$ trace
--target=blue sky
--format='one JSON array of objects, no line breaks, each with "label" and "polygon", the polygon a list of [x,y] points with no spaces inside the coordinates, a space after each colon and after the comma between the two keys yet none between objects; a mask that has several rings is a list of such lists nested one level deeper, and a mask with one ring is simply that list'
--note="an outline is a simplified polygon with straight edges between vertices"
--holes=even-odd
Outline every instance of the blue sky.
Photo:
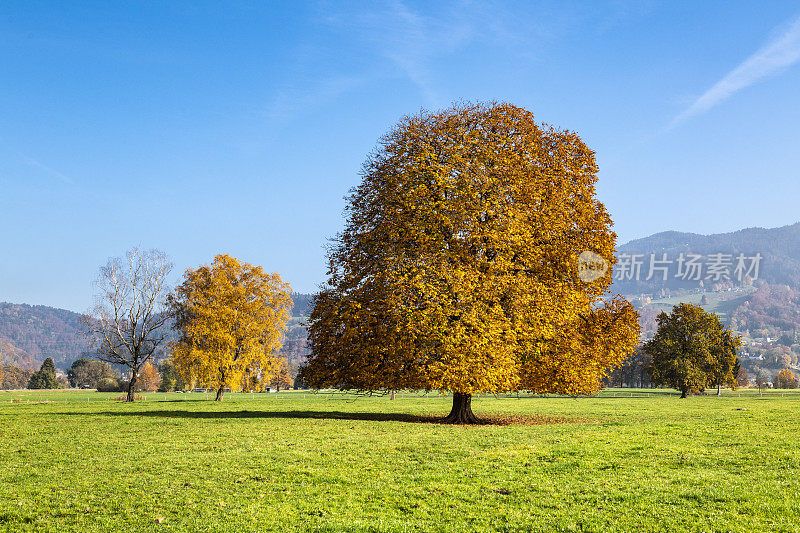
[{"label": "blue sky", "polygon": [[359,180],[359,168],[378,138],[404,114],[444,107],[458,99],[507,101],[528,108],[542,121],[579,132],[596,153],[601,170],[598,193],[611,212],[621,242],[669,229],[710,234],[752,226],[774,227],[800,221],[800,142],[800,2],[410,2],[120,2],[5,2],[0,12],[0,301],[53,305],[83,312],[91,303],[91,282],[101,264],[132,246],[163,248],[174,260],[177,274],[225,252],[281,273],[300,292],[312,291],[325,277],[324,243],[342,226],[343,195]]}]

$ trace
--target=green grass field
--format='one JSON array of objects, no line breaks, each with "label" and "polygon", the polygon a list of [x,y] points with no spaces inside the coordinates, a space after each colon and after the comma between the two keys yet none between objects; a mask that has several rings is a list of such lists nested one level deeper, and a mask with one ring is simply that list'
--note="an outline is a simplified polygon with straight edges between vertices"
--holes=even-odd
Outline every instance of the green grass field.
[{"label": "green grass field", "polygon": [[671,312],[674,306],[683,303],[688,303],[700,305],[704,295],[709,302],[703,306],[706,311],[718,314],[724,322],[728,314],[734,311],[747,300],[747,299],[756,290],[752,287],[745,287],[739,292],[719,292],[695,293],[672,297],[652,300],[647,306],[652,307],[659,311]]},{"label": "green grass field", "polygon": [[480,397],[472,405],[479,416],[527,415],[526,424],[461,427],[422,422],[428,416],[447,414],[449,397],[399,394],[397,399],[294,392],[254,395],[233,394],[221,403],[205,400],[205,394],[148,394],[146,401],[125,405],[97,392],[0,392],[0,531],[65,531],[76,530],[185,531],[739,531],[800,529],[800,460],[796,416],[800,406],[800,394],[749,392],[681,399],[667,390],[610,390],[590,398],[528,397]]}]

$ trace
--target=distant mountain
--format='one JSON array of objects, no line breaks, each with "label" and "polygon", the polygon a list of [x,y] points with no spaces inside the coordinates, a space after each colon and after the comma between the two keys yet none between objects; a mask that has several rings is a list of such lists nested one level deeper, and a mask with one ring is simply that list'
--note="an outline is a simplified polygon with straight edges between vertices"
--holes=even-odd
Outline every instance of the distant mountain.
[{"label": "distant mountain", "polygon": [[38,368],[37,361],[35,358],[23,350],[18,348],[7,338],[0,336],[0,364],[11,364],[18,367],[26,369],[33,369]]},{"label": "distant mountain", "polygon": [[[87,338],[83,334],[84,328],[80,314],[67,310],[44,306],[36,306],[0,302],[0,362],[15,365],[24,368],[37,369],[47,357],[52,357],[56,366],[66,370],[72,363],[89,349]],[[305,329],[301,324],[309,311],[310,295],[295,292],[292,296],[294,303],[293,318],[290,322],[285,349],[292,358],[298,362],[305,353]]]},{"label": "distant mountain", "polygon": [[87,339],[82,333],[83,327],[80,314],[71,311],[44,306],[34,306],[23,304],[0,303],[0,356],[2,362],[15,364],[25,368],[36,368],[48,357],[52,357],[57,367],[66,368],[88,348]]},{"label": "distant mountain", "polygon": [[[748,258],[761,254],[758,279],[771,284],[781,284],[800,289],[800,223],[773,229],[750,228],[728,233],[705,235],[667,231],[629,242],[618,247],[618,259],[637,255],[643,262],[639,279],[615,279],[613,290],[623,294],[656,294],[663,288],[674,289],[699,287],[697,279],[686,280],[677,275],[678,262],[680,255],[698,254],[703,256],[706,268],[712,254],[725,254],[731,256],[731,275],[736,267],[736,258],[741,254]],[[660,271],[655,271],[652,279],[648,280],[651,254],[656,254],[656,259],[662,259],[665,253],[668,261],[673,261],[667,281],[663,281]],[[708,269],[703,272],[702,279],[706,287],[715,280],[707,279]],[[616,275],[621,274],[620,269],[626,268],[618,262]]]},{"label": "distant mountain", "polygon": [[305,317],[309,316],[311,309],[312,294],[297,293],[292,293],[292,298],[293,302],[292,317]]}]

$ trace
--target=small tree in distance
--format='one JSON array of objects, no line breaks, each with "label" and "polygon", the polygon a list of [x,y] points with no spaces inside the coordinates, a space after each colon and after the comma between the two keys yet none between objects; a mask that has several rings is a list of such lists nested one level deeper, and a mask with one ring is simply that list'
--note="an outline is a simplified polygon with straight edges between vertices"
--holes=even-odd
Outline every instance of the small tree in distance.
[{"label": "small tree in distance", "polygon": [[746,369],[740,365],[738,369],[736,380],[739,387],[748,387],[751,382],[750,376]]},{"label": "small tree in distance", "polygon": [[160,392],[167,392],[175,390],[183,391],[185,387],[185,383],[175,368],[174,363],[170,357],[159,364],[158,369],[161,379],[158,390]]},{"label": "small tree in distance", "polygon": [[292,386],[292,381],[287,360],[284,357],[277,360],[273,377],[271,383],[277,390],[288,389]]},{"label": "small tree in distance", "polygon": [[756,385],[760,393],[764,389],[769,387],[769,378],[766,372],[762,370],[757,373],[756,380]]},{"label": "small tree in distance", "polygon": [[774,382],[776,388],[787,389],[793,389],[797,388],[797,379],[794,373],[788,368],[784,368],[778,372],[775,378]]},{"label": "small tree in distance", "polygon": [[738,386],[737,380],[738,364],[737,350],[741,343],[740,337],[733,335],[730,330],[724,327],[716,314],[706,312],[701,306],[684,303],[675,306],[669,315],[662,311],[657,318],[658,328],[654,338],[644,344],[643,350],[652,357],[651,372],[654,384],[671,386],[681,392],[681,398],[685,398],[688,393],[702,390],[712,385],[726,384],[735,390]]},{"label": "small tree in distance", "polygon": [[155,367],[149,362],[148,362],[143,365],[138,379],[137,388],[138,391],[151,392],[156,391],[160,384],[161,378]]},{"label": "small tree in distance", "polygon": [[27,386],[28,389],[55,389],[60,387],[56,376],[56,371],[52,357],[47,357],[38,371],[31,376]]},{"label": "small tree in distance", "polygon": [[96,284],[95,306],[90,314],[85,317],[85,323],[89,334],[96,344],[98,358],[106,362],[127,367],[130,373],[126,401],[133,402],[139,374],[143,366],[150,361],[158,348],[163,345],[168,337],[167,325],[170,318],[166,307],[167,279],[172,269],[172,264],[164,253],[156,250],[144,251],[134,248],[128,252],[124,258],[112,258],[101,268]]}]

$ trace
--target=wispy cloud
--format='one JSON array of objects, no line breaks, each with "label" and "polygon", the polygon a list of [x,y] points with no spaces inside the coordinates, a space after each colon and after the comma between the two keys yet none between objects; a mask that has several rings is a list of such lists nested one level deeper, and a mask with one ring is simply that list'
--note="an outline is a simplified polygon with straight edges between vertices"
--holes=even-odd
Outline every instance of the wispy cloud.
[{"label": "wispy cloud", "polygon": [[74,185],[74,181],[62,173],[48,166],[33,158],[22,153],[19,153],[20,157],[29,165],[42,170],[49,175],[56,178],[61,181],[70,185]]},{"label": "wispy cloud", "polygon": [[353,76],[339,76],[335,77],[292,85],[287,85],[281,88],[269,104],[266,114],[271,123],[277,126],[282,126],[301,115],[311,113],[319,107],[326,105],[340,96],[357,88],[364,83],[362,78]]},{"label": "wispy cloud", "polygon": [[786,30],[768,42],[761,48],[716,83],[687,108],[673,119],[669,126],[671,128],[694,116],[704,113],[741,90],[755,83],[764,78],[781,72],[800,60],[800,16],[790,24]]},{"label": "wispy cloud", "polygon": [[486,2],[474,2],[470,0],[436,3],[435,7],[422,12],[413,9],[401,0],[391,0],[385,3],[376,3],[374,9],[357,11],[333,9],[326,13],[325,20],[329,25],[343,31],[365,43],[389,64],[395,74],[404,77],[416,87],[427,105],[438,105],[443,103],[437,72],[438,63],[478,41],[490,42],[501,41],[507,46],[517,45],[517,49],[524,50],[523,42],[536,30],[528,24],[523,34],[508,21],[513,18],[502,7]]},{"label": "wispy cloud", "polygon": [[400,68],[413,83],[417,86],[428,103],[436,102],[437,96],[426,63],[431,51],[425,19],[405,6],[401,1],[397,0],[391,4],[391,10],[398,24],[395,28],[397,40],[384,50],[384,54]]}]

